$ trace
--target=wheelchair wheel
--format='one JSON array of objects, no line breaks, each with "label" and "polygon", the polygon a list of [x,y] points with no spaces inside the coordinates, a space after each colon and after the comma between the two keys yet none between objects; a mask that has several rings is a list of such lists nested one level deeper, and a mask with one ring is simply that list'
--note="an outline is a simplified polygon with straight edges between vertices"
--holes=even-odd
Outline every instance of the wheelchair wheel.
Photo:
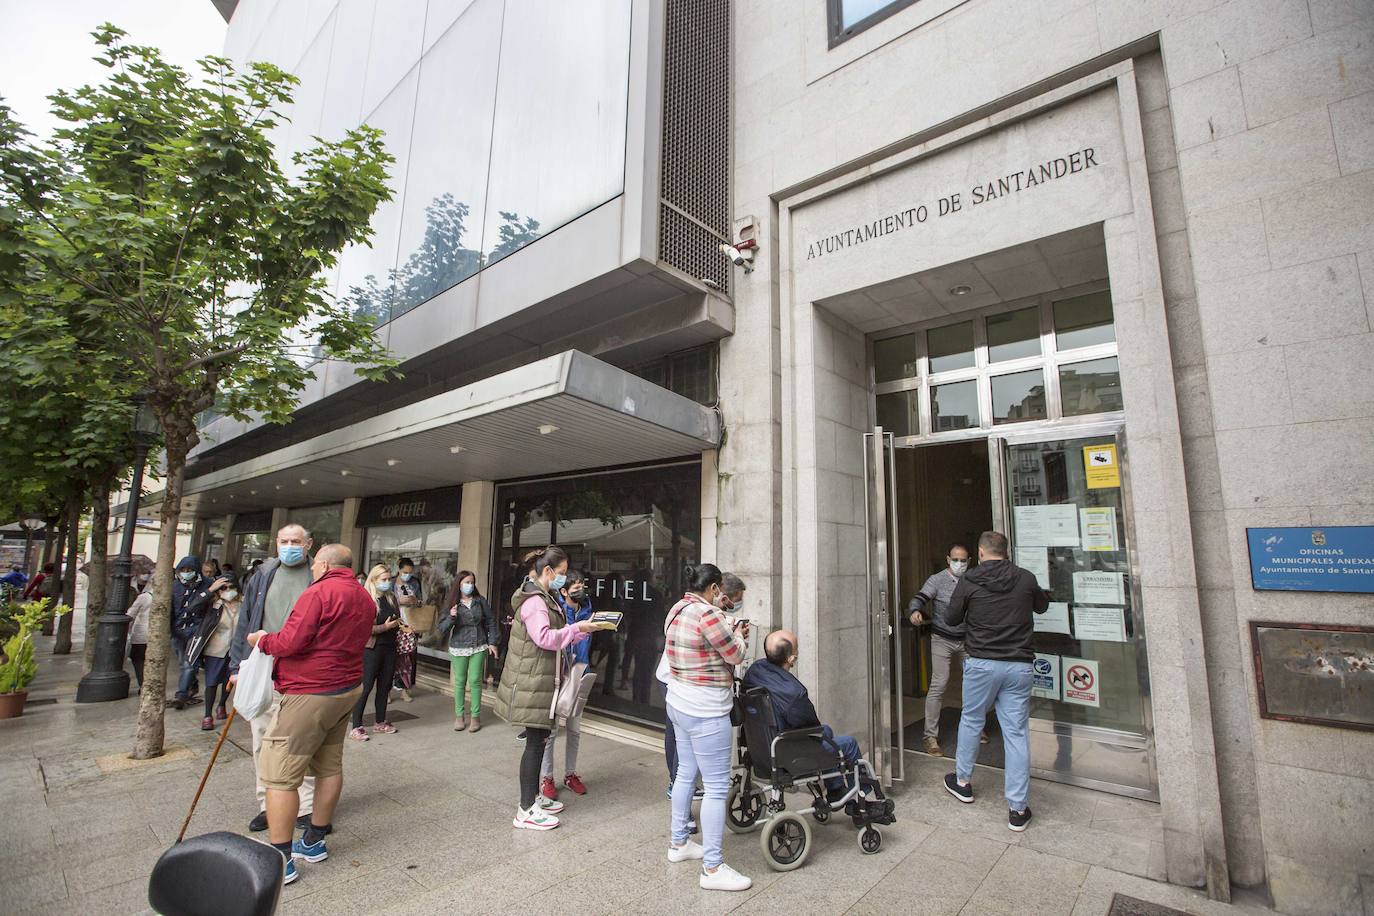
[{"label": "wheelchair wheel", "polygon": [[858,844],[861,850],[865,854],[876,854],[881,849],[882,837],[880,830],[876,827],[871,825],[866,827],[858,833]]},{"label": "wheelchair wheel", "polygon": [[734,833],[746,833],[753,830],[763,810],[763,794],[750,783],[735,782],[731,787],[727,800],[727,826]]},{"label": "wheelchair wheel", "polygon": [[789,871],[802,867],[810,851],[812,835],[809,821],[794,812],[783,811],[765,823],[761,835],[761,848],[770,867],[777,871]]},{"label": "wheelchair wheel", "polygon": [[817,823],[824,824],[828,822],[831,815],[830,811],[815,810],[812,812],[812,816],[816,821]]}]

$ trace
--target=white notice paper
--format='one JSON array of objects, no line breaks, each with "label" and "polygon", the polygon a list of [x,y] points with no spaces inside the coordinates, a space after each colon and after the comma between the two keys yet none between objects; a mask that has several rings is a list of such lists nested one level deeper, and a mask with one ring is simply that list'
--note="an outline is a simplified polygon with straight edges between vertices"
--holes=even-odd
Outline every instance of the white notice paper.
[{"label": "white notice paper", "polygon": [[1014,559],[1015,565],[1033,573],[1040,587],[1047,590],[1051,588],[1049,574],[1049,554],[1047,549],[1016,547]]},{"label": "white notice paper", "polygon": [[1114,551],[1118,549],[1117,531],[1115,509],[1110,507],[1090,507],[1080,510],[1080,521],[1082,549],[1086,551]]},{"label": "white notice paper", "polygon": [[1080,543],[1078,524],[1078,507],[1074,504],[1014,507],[1015,542],[1022,547],[1077,547]]},{"label": "white notice paper", "polygon": [[1045,613],[1033,615],[1033,631],[1041,633],[1056,633],[1070,635],[1069,603],[1065,602],[1050,602]]},{"label": "white notice paper", "polygon": [[1124,573],[1097,571],[1080,571],[1073,573],[1074,604],[1096,604],[1121,606],[1125,604]]},{"label": "white notice paper", "polygon": [[1124,607],[1096,607],[1076,606],[1073,610],[1075,638],[1082,640],[1125,642],[1126,638],[1124,622]]},{"label": "white notice paper", "polygon": [[1060,656],[1036,653],[1033,666],[1032,696],[1046,698],[1057,701],[1060,699]]},{"label": "white notice paper", "polygon": [[1063,702],[1095,707],[1100,707],[1098,678],[1099,674],[1098,661],[1064,656],[1061,661],[1063,672]]}]

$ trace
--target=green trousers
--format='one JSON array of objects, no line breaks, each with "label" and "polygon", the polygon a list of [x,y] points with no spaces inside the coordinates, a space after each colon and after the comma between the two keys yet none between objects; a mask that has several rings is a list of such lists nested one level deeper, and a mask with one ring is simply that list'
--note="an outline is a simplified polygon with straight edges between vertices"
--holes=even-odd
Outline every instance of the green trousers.
[{"label": "green trousers", "polygon": [[488,650],[483,649],[470,656],[450,656],[451,664],[451,680],[453,689],[455,717],[462,717],[464,713],[464,689],[469,695],[469,709],[471,717],[475,719],[480,715],[482,688]]}]

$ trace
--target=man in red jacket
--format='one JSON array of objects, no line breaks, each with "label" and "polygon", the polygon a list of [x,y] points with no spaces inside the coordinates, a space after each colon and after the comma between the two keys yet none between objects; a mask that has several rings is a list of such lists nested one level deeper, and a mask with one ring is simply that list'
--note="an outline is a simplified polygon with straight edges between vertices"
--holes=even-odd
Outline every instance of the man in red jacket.
[{"label": "man in red jacket", "polygon": [[[342,544],[328,544],[316,553],[311,569],[313,583],[304,590],[279,633],[256,631],[247,635],[248,642],[276,660],[273,682],[284,698],[265,732],[259,762],[259,776],[266,793],[269,839],[286,859],[285,884],[297,880],[294,858],[316,863],[327,858],[325,839],[342,787],[342,749],[351,711],[361,691],[363,656],[376,613],[376,603],[354,577],[352,552]],[[301,840],[292,841],[299,805],[298,790],[307,773],[316,777],[313,813]]]}]

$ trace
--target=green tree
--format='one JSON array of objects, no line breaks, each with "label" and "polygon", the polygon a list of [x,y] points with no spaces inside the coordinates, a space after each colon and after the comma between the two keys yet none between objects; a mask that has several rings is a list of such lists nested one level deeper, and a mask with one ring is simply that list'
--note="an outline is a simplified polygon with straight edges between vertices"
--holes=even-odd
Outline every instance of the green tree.
[{"label": "green tree", "polygon": [[204,58],[199,79],[164,61],[156,49],[126,43],[124,32],[108,24],[93,33],[109,76],[102,84],[52,95],[53,111],[63,123],[50,145],[33,145],[17,130],[7,112],[0,116],[0,213],[16,251],[0,250],[0,262],[24,303],[68,302],[120,361],[129,389],[144,392],[162,427],[164,492],[145,681],[132,754],[141,759],[161,754],[172,572],[186,458],[198,441],[197,416],[212,405],[229,416],[287,423],[311,370],[298,341],[315,341],[327,357],[356,363],[365,378],[382,378],[395,364],[373,338],[371,324],[329,297],[323,275],[346,245],[368,240],[372,213],[390,194],[381,132],[363,127],[294,155],[295,179],[279,168],[269,134],[283,119],[296,78],[266,63],[239,72],[223,57]]}]

